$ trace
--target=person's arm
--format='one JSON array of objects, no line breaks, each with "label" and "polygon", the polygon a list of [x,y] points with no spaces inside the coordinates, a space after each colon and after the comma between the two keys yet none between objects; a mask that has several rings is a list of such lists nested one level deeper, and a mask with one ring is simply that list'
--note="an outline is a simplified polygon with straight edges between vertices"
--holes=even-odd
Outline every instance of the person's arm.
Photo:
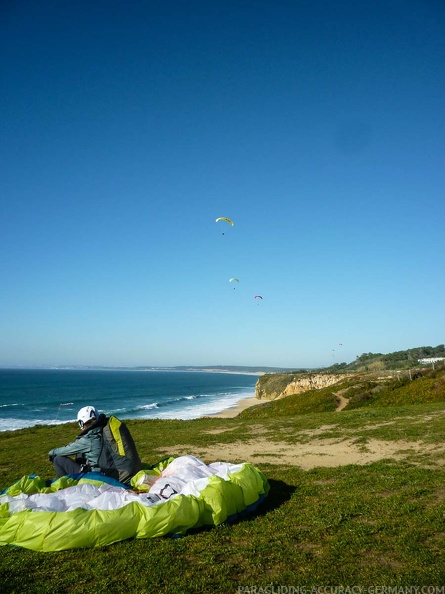
[{"label": "person's arm", "polygon": [[51,458],[55,456],[68,456],[78,454],[82,454],[86,453],[90,451],[90,445],[89,441],[82,437],[67,445],[57,448],[53,448],[48,452],[48,456]]}]

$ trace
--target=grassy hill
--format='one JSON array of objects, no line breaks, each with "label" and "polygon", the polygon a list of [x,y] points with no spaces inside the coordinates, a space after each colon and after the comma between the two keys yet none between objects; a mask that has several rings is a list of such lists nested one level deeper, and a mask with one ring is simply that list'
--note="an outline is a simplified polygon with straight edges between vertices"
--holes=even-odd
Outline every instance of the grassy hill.
[{"label": "grassy hill", "polygon": [[[363,373],[355,373],[350,376],[346,376],[337,383],[326,388],[290,395],[282,399],[269,401],[244,411],[239,416],[246,419],[289,416],[322,412],[334,412],[338,407],[341,399],[345,399],[344,406],[345,410],[376,406],[385,407],[433,402],[445,402],[445,369],[443,365],[438,369],[424,369],[410,374],[406,372],[392,373],[387,376],[373,372]],[[272,382],[271,389],[275,388],[279,391],[285,387],[289,381],[288,375],[279,375],[269,377],[265,376],[260,380]]]},{"label": "grassy hill", "polygon": [[[445,370],[431,370],[411,380],[408,375],[381,381],[378,374],[365,372],[329,388],[258,405],[232,419],[206,418],[189,421],[132,421],[128,423],[143,461],[154,463],[169,454],[190,453],[210,462],[221,459],[255,462],[268,477],[272,491],[255,516],[208,530],[201,530],[179,539],[128,540],[106,548],[45,554],[6,546],[0,554],[0,580],[2,593],[22,592],[117,593],[153,592],[170,594],[256,592],[298,592],[297,588],[344,587],[375,587],[443,586],[445,579]],[[46,478],[54,476],[45,454],[52,447],[69,441],[78,433],[75,426],[65,425],[0,433],[0,490],[25,474],[36,473]],[[347,407],[337,413],[340,395],[347,398]]]},{"label": "grassy hill", "polygon": [[399,370],[422,367],[419,363],[419,359],[440,357],[445,357],[445,345],[442,344],[435,347],[427,346],[414,348],[402,351],[399,351],[387,354],[375,353],[365,353],[357,357],[356,360],[348,364],[346,363],[335,364],[323,371],[351,371],[360,372],[390,370]]}]

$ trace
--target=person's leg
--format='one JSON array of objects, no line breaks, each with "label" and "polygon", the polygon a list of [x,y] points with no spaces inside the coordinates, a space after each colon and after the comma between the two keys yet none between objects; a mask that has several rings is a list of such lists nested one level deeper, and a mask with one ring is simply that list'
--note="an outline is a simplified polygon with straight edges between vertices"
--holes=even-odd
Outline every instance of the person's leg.
[{"label": "person's leg", "polygon": [[64,456],[55,456],[52,462],[54,466],[57,476],[60,477],[69,474],[75,474],[81,472],[81,468],[80,464],[68,457]]}]

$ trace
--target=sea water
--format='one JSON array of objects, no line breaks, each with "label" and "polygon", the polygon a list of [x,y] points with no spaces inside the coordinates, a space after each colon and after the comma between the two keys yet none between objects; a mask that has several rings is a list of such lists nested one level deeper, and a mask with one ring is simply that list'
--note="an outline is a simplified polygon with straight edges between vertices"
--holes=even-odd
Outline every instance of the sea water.
[{"label": "sea water", "polygon": [[191,419],[214,414],[237,405],[240,400],[254,396],[257,375],[222,372],[156,370],[132,370],[0,369],[0,431],[14,430],[41,424],[52,424],[75,422],[78,409],[89,404],[107,415],[113,414],[122,419]]}]

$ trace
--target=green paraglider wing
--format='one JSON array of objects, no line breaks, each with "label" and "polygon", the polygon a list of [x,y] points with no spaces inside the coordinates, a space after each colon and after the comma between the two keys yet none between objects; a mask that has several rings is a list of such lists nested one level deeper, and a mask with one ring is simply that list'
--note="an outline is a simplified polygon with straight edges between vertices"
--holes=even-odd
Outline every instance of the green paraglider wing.
[{"label": "green paraglider wing", "polygon": [[224,221],[225,221],[231,225],[232,227],[234,224],[234,223],[230,218],[224,217],[218,217],[215,222]]},{"label": "green paraglider wing", "polygon": [[234,277],[234,278],[229,279],[229,282],[233,282],[234,281],[239,283],[240,282],[239,279]]},{"label": "green paraglider wing", "polygon": [[[208,466],[191,455],[172,459],[165,468],[162,462],[148,470],[142,479],[155,478],[144,493],[131,490],[116,481],[117,485],[107,481],[108,477],[95,473],[63,477],[52,482],[50,486],[38,476],[26,476],[0,494],[0,546],[8,544],[44,552],[81,548],[103,547],[128,538],[148,538],[169,535],[182,535],[191,529],[207,525],[214,526],[234,519],[240,514],[251,513],[268,494],[269,484],[262,472],[250,463],[236,464],[217,462]],[[182,471],[189,467],[199,478],[188,481],[182,489],[183,480],[175,480],[175,472]],[[137,482],[136,489],[143,486],[142,482]],[[135,478],[141,481],[141,471]]]}]

